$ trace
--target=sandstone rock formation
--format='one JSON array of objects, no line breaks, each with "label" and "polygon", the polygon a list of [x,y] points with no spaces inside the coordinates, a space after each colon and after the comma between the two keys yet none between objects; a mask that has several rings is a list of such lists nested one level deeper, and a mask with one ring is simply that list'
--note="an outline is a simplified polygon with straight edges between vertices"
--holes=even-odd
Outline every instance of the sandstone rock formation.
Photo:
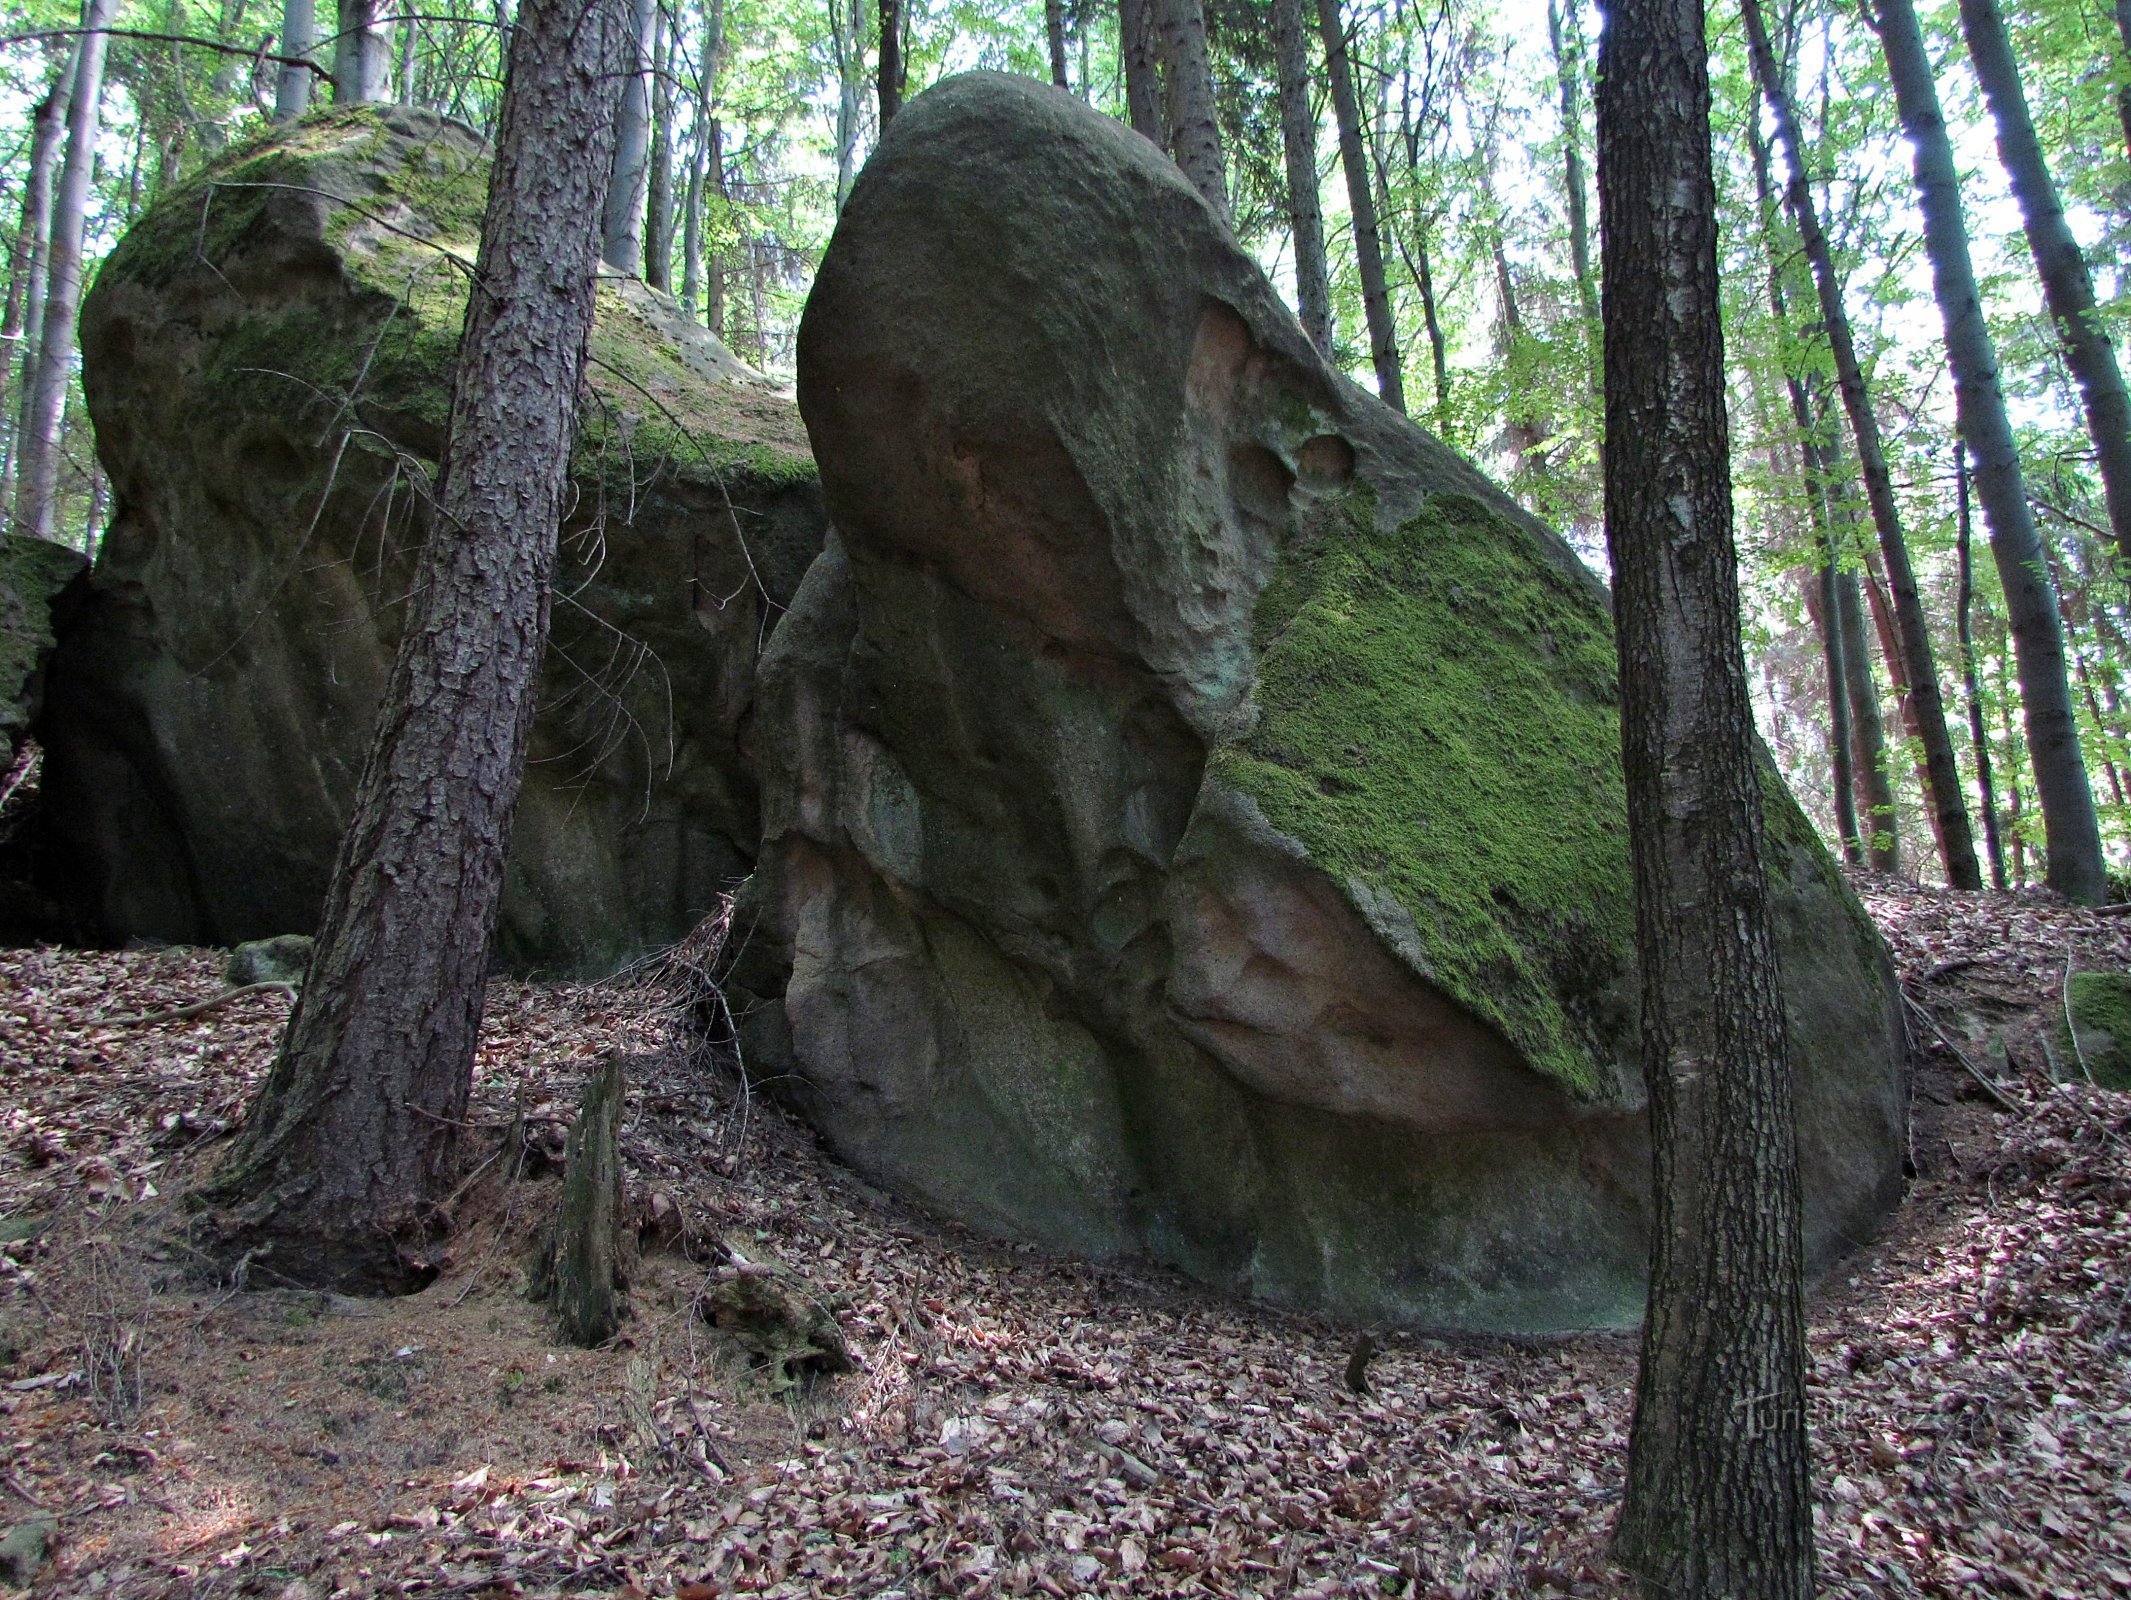
[{"label": "sandstone rock formation", "polygon": [[[1098,1254],[1144,1251],[1216,1283],[1344,1316],[1523,1330],[1624,1322],[1641,1309],[1648,1149],[1633,1043],[1632,917],[1606,594],[1569,551],[1437,442],[1328,370],[1228,232],[1152,145],[1065,95],[1028,80],[976,74],[947,81],[901,111],[844,209],[800,332],[800,399],[839,536],[810,571],[761,668],[764,838],[735,976],[746,1054],[869,1176],[980,1228]],[[1884,949],[1772,771],[1767,802],[1799,1090],[1812,1258],[1821,1263],[1866,1232],[1898,1193],[1902,1114],[1897,998]]]},{"label": "sandstone rock formation", "polygon": [[18,744],[32,725],[41,695],[43,669],[55,643],[53,605],[86,564],[81,552],[44,540],[18,534],[0,534],[0,774],[11,767]]},{"label": "sandstone rock formation", "polygon": [[[425,112],[355,108],[326,112],[236,153],[160,199],[107,260],[83,311],[84,382],[117,511],[89,590],[53,661],[46,712],[48,860],[85,921],[105,933],[227,944],[313,926],[397,637],[399,607],[423,524],[420,499],[438,458],[485,190],[486,154],[471,132]],[[602,286],[573,516],[565,528],[550,659],[515,838],[500,949],[515,964],[597,969],[683,933],[752,859],[759,811],[744,739],[760,645],[824,535],[815,475],[792,406],[660,295],[623,282]]]}]

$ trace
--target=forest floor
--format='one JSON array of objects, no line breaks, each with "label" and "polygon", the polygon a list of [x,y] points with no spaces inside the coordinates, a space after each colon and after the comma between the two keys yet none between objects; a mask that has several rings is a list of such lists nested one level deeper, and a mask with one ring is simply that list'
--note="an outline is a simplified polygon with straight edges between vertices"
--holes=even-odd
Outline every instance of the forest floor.
[{"label": "forest floor", "polygon": [[[1513,1596],[1626,1594],[1603,1551],[1621,1480],[1636,1349],[1627,1335],[1530,1340],[1385,1336],[1361,1397],[1344,1385],[1352,1332],[1219,1297],[1151,1267],[1085,1264],[983,1241],[895,1205],[825,1158],[802,1128],[668,1050],[658,996],[640,986],[497,985],[470,1115],[477,1163],[432,1287],[402,1301],[364,1301],[198,1277],[182,1242],[175,1199],[237,1118],[274,1044],[287,1001],[255,996],[187,1021],[117,1027],[101,1020],[213,994],[221,956],[194,949],[98,954],[44,949],[0,954],[0,1529],[44,1518],[52,1553],[34,1589],[49,1596],[607,1596],[1111,1594]],[[2051,1081],[2052,1031],[2066,968],[2131,970],[2131,923],[2021,896],[1964,898],[1861,884],[1897,953],[1920,1043],[1909,1198],[1881,1237],[1838,1267],[1812,1299],[1812,1415],[1825,1593],[2099,1597],[2131,1588],[2131,1097]],[[611,1349],[568,1349],[522,1292],[527,1241],[554,1201],[560,1136],[590,1064],[612,1050],[632,1058],[625,1154],[637,1203],[669,1224],[633,1277],[634,1319]],[[859,1370],[781,1393],[703,1321],[701,1303],[733,1252],[781,1260],[837,1307]]]}]

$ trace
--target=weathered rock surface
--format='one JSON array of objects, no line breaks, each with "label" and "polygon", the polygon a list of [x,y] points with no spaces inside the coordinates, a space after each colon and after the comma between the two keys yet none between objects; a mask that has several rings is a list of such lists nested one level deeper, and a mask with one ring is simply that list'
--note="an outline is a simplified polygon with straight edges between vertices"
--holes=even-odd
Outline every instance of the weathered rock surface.
[{"label": "weathered rock surface", "polygon": [[[1322,365],[1271,287],[1170,164],[1133,133],[1033,81],[980,74],[948,80],[900,113],[844,210],[801,327],[800,396],[838,538],[810,571],[762,666],[764,845],[737,923],[752,931],[734,972],[747,1054],[867,1174],[978,1227],[1091,1253],[1146,1252],[1224,1286],[1349,1317],[1524,1330],[1625,1322],[1639,1314],[1647,1227],[1647,1128],[1634,1060],[1632,921],[1607,597],[1571,553],[1445,448]],[[1772,772],[1768,808],[1816,1262],[1863,1236],[1898,1193],[1902,1114],[1897,995],[1881,943]]]},{"label": "weathered rock surface", "polygon": [[0,774],[11,765],[17,746],[34,721],[41,694],[43,668],[55,644],[53,604],[87,563],[80,552],[42,539],[14,534],[0,534]]},{"label": "weathered rock surface", "polygon": [[[59,644],[43,722],[53,880],[102,934],[225,944],[314,926],[392,655],[422,524],[421,495],[438,461],[486,182],[484,147],[459,125],[409,110],[336,110],[237,153],[160,200],[109,257],[83,311],[84,382],[117,511],[86,596]],[[744,737],[760,644],[824,537],[818,487],[795,411],[669,301],[631,283],[603,285],[538,722],[515,834],[499,949],[513,964],[597,969],[681,934],[750,863],[759,811]]]}]

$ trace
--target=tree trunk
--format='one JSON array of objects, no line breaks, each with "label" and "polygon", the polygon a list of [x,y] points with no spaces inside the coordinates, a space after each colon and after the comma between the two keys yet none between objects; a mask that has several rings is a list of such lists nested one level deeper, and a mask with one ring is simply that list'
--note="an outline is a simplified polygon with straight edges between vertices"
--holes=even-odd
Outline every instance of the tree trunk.
[{"label": "tree trunk", "polygon": [[1381,399],[1396,410],[1405,412],[1400,357],[1381,251],[1378,220],[1339,0],[1317,0],[1318,16],[1348,193],[1372,360]]},{"label": "tree trunk", "polygon": [[86,0],[82,38],[68,104],[66,150],[52,202],[43,315],[26,388],[26,421],[20,442],[15,517],[18,530],[47,540],[55,538],[59,474],[65,414],[82,280],[87,207],[93,181],[108,33],[117,0]]},{"label": "tree trunk", "polygon": [[1812,1511],[1806,1431],[1801,1206],[1786,1029],[1763,857],[1763,802],[1740,631],[1709,121],[1708,55],[1699,0],[1618,0],[1602,35],[1597,111],[1605,325],[1605,523],[1614,569],[1630,843],[1636,890],[1643,1070],[1650,1097],[1654,1171],[1651,1279],[1624,1501],[1615,1532],[1615,1551],[1650,1593],[1690,1600],[1805,1600],[1813,1591]]},{"label": "tree trunk", "polygon": [[1166,93],[1165,106],[1170,152],[1192,185],[1226,222],[1230,216],[1225,167],[1201,0],[1154,0],[1157,44]]},{"label": "tree trunk", "polygon": [[1772,114],[1777,140],[1786,164],[1785,199],[1813,273],[1825,332],[1829,339],[1841,397],[1855,439],[1860,470],[1887,573],[1902,665],[1916,732],[1922,742],[1932,822],[1947,880],[1956,889],[1980,889],[1981,880],[1963,788],[1946,719],[1929,631],[1903,531],[1878,427],[1857,357],[1830,246],[1821,227],[1806,176],[1804,154],[1788,92],[1768,39],[1758,0],[1740,0],[1754,73]]},{"label": "tree trunk", "polygon": [[1045,17],[1047,41],[1053,86],[1070,92],[1071,86],[1068,65],[1066,23],[1066,12],[1064,0],[1045,0]]},{"label": "tree trunk", "polygon": [[578,1113],[567,1135],[564,1179],[555,1214],[543,1232],[531,1272],[530,1297],[552,1303],[563,1336],[578,1347],[596,1348],[615,1336],[627,1314],[622,1244],[624,1185],[618,1130],[626,1110],[623,1058],[610,1054],[584,1089]]},{"label": "tree trunk", "polygon": [[655,45],[652,90],[653,111],[649,155],[645,280],[650,287],[670,293],[674,204],[673,155],[673,63],[678,44],[676,30],[666,23],[662,7],[654,20]]},{"label": "tree trunk", "polygon": [[551,575],[594,301],[603,195],[612,170],[617,104],[641,37],[623,0],[524,0],[513,31],[496,154],[433,514],[374,737],[332,878],[311,967],[273,1068],[235,1145],[210,1183],[230,1250],[270,1249],[276,1279],[360,1291],[415,1287],[429,1274],[411,1250],[443,1220],[436,1213],[456,1174],[457,1133],[469,1091],[505,856],[547,631]]},{"label": "tree trunk", "polygon": [[338,24],[334,57],[334,103],[339,104],[377,103],[385,98],[390,72],[390,40],[382,19],[385,9],[382,0],[339,0],[337,12]]},{"label": "tree trunk", "polygon": [[52,179],[60,157],[79,49],[69,55],[46,94],[33,111],[29,163],[26,175],[22,219],[14,246],[5,335],[10,343],[19,342],[22,353],[18,368],[15,423],[7,441],[4,475],[0,475],[0,507],[14,508],[22,440],[27,431],[48,286]]},{"label": "tree trunk", "polygon": [[1161,89],[1155,40],[1154,0],[1118,0],[1120,58],[1126,89],[1128,120],[1135,131],[1166,149],[1162,123]]},{"label": "tree trunk", "polygon": [[1838,618],[1844,635],[1844,660],[1853,739],[1852,767],[1860,826],[1865,829],[1866,860],[1873,870],[1890,874],[1902,871],[1895,792],[1889,766],[1877,684],[1874,677],[1861,586],[1854,571],[1839,570],[1836,579]]},{"label": "tree trunk", "polygon": [[1901,122],[1910,145],[1918,199],[1954,384],[1960,433],[1974,464],[1973,476],[2006,600],[2025,714],[2032,769],[2046,834],[2047,884],[2079,904],[2099,903],[2107,889],[2099,830],[2072,709],[2058,600],[2049,580],[1998,378],[1997,358],[1976,289],[1953,157],[1928,57],[1910,0],[1877,0],[1875,17]]},{"label": "tree trunk", "polygon": [[2081,392],[2089,437],[2094,445],[2112,534],[2127,567],[2131,571],[2131,407],[2106,321],[2099,312],[2087,263],[2073,235],[2033,125],[2018,68],[1996,0],[1961,0],[1960,12],[1971,59],[1996,127],[1998,145],[2066,360]]},{"label": "tree trunk", "polygon": [[1295,255],[1299,320],[1315,347],[1328,358],[1332,352],[1333,327],[1317,172],[1317,122],[1311,107],[1308,53],[1300,0],[1272,0],[1272,32],[1277,65],[1291,232]]},{"label": "tree trunk", "polygon": [[613,269],[630,276],[641,275],[649,168],[651,84],[658,13],[658,0],[632,0],[633,42],[616,118],[612,173],[603,193],[602,260]]},{"label": "tree trunk", "polygon": [[408,17],[400,23],[400,54],[395,98],[398,103],[411,105],[416,103],[415,86],[415,71],[418,24],[414,18]]},{"label": "tree trunk", "polygon": [[838,75],[836,210],[840,213],[855,179],[861,118],[864,74],[861,0],[829,0],[830,41]]},{"label": "tree trunk", "polygon": [[1558,0],[1547,0],[1547,23],[1556,69],[1564,137],[1564,170],[1571,263],[1589,339],[1595,349],[1600,318],[1599,296],[1589,257],[1586,186],[1581,140],[1580,71],[1583,42],[1574,0],[1570,0],[1569,31],[1566,40]]},{"label": "tree trunk", "polygon": [[900,106],[904,84],[901,45],[901,0],[879,0],[878,15],[880,34],[876,89],[880,130],[884,133],[891,119]]},{"label": "tree trunk", "polygon": [[[316,43],[315,0],[284,0],[281,53],[290,57],[307,56]],[[310,105],[313,75],[308,68],[290,63],[282,65],[278,75],[275,120],[283,123],[292,121],[303,115]]]}]

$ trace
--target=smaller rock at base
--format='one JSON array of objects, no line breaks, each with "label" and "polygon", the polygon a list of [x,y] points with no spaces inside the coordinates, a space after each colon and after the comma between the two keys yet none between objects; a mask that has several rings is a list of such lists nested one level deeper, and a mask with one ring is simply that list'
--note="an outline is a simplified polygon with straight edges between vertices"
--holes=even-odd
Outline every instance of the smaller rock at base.
[{"label": "smaller rock at base", "polygon": [[56,1539],[57,1523],[51,1516],[40,1515],[10,1529],[0,1540],[0,1582],[16,1587],[27,1587],[48,1559]]},{"label": "smaller rock at base", "polygon": [[2070,1026],[2060,1019],[2058,1035],[2066,1066],[2083,1076],[2090,1073],[2097,1086],[2118,1090],[2131,1088],[2131,977],[2118,973],[2087,972],[2071,975],[2066,1002]]},{"label": "smaller rock at base", "polygon": [[775,1269],[754,1268],[715,1286],[704,1301],[703,1315],[767,1368],[772,1392],[782,1392],[815,1377],[847,1373],[855,1369],[836,1318],[811,1287],[795,1276]]},{"label": "smaller rock at base", "polygon": [[315,940],[309,935],[288,934],[239,944],[232,952],[223,971],[224,981],[233,988],[265,983],[282,983],[301,986],[312,956]]}]

